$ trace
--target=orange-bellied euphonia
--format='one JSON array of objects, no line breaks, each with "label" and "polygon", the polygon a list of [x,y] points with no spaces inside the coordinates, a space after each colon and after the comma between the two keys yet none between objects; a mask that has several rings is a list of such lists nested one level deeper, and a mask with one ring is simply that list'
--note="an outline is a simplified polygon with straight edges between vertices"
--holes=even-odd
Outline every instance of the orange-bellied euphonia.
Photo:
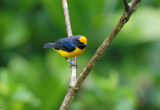
[{"label": "orange-bellied euphonia", "polygon": [[73,65],[71,61],[66,58],[70,58],[75,57],[77,56],[81,54],[82,54],[85,49],[87,45],[87,38],[85,36],[79,35],[75,35],[77,36],[72,36],[64,38],[62,38],[58,40],[54,43],[46,43],[43,48],[53,48],[62,56],[72,65]]}]

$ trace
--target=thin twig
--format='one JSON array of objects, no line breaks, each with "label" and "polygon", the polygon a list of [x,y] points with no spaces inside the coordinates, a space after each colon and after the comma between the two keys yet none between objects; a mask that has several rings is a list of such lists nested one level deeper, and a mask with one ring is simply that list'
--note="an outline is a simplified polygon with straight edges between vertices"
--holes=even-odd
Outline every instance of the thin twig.
[{"label": "thin twig", "polygon": [[128,12],[129,10],[129,8],[127,0],[123,0],[124,6],[125,11]]},{"label": "thin twig", "polygon": [[[89,62],[83,71],[78,77],[76,83],[76,85],[71,87],[69,87],[68,91],[65,97],[64,101],[66,101],[66,103],[63,102],[61,106],[62,107],[63,105],[63,108],[60,108],[60,110],[67,110],[72,101],[72,100],[79,90],[83,82],[88,75],[89,73],[95,65],[103,55],[112,41],[116,36],[118,33],[127,22],[131,16],[135,11],[137,7],[141,0],[132,0],[128,5],[127,1],[126,3],[124,2],[125,7],[127,3],[127,5],[129,9],[127,11],[125,8],[125,11],[120,19],[118,23],[112,31],[104,41],[95,53],[94,55]],[[122,0],[125,1],[127,0]]]},{"label": "thin twig", "polygon": [[68,7],[67,0],[62,0],[62,4],[64,13],[65,20],[67,31],[68,37],[72,36],[72,31],[71,27],[69,14]]},{"label": "thin twig", "polygon": [[[65,21],[67,30],[68,37],[72,36],[72,31],[71,27],[69,14],[67,0],[62,0],[62,4],[64,12]],[[74,86],[76,83],[76,68],[77,70],[76,66],[73,65],[72,68],[71,79],[70,86]],[[75,64],[77,63],[76,57],[72,58],[72,63]]]},{"label": "thin twig", "polygon": [[128,4],[130,9],[136,10],[136,9],[138,5],[141,0],[132,0],[131,3]]},{"label": "thin twig", "polygon": [[[76,70],[77,70],[76,66],[72,66],[71,80],[70,83],[69,89],[65,97],[60,108],[60,110],[66,110],[68,108],[67,104],[68,106],[71,102],[73,98],[73,94],[72,91],[74,90],[70,90],[70,88],[74,87],[76,84]],[[72,31],[71,27],[69,14],[67,0],[62,0],[62,4],[64,13],[65,20],[67,31],[68,37],[72,36]],[[72,62],[73,64],[77,64],[77,60],[75,56],[73,59],[72,57]]]}]

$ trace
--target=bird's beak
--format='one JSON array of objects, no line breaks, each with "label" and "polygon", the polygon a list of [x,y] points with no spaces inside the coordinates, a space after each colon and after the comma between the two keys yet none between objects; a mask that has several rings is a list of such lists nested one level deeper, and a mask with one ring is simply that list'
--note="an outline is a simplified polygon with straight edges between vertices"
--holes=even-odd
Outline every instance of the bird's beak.
[{"label": "bird's beak", "polygon": [[84,45],[86,48],[87,44],[88,43],[86,43],[82,45]]}]

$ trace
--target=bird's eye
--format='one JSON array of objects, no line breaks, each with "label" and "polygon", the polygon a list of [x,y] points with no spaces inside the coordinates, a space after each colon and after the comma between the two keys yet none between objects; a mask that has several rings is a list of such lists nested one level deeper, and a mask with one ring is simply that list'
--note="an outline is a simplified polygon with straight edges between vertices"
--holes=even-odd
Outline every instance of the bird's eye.
[{"label": "bird's eye", "polygon": [[87,41],[86,37],[82,36],[79,38],[79,41],[84,44],[88,42]]}]

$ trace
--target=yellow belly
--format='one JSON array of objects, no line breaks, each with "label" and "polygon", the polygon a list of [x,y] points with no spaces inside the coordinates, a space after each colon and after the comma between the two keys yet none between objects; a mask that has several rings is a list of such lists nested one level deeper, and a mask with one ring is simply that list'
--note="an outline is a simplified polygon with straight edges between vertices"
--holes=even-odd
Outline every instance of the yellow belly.
[{"label": "yellow belly", "polygon": [[61,50],[56,50],[59,54],[65,58],[71,58],[77,56],[78,56],[83,53],[83,50],[84,52],[85,48],[84,49],[80,49],[76,47],[76,49],[72,52],[68,52]]}]

